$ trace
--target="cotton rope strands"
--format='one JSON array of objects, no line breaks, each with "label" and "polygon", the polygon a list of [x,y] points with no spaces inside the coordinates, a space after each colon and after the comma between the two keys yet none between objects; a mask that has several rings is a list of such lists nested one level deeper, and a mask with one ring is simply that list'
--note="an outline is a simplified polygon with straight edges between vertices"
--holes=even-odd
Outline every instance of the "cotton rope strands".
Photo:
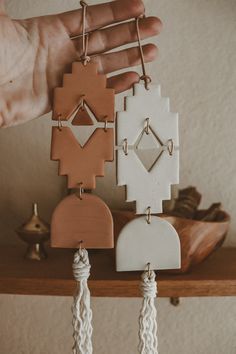
[{"label": "cotton rope strands", "polygon": [[92,325],[92,311],[90,307],[90,292],[88,286],[87,281],[90,275],[90,270],[91,266],[89,262],[89,259],[87,250],[80,248],[74,255],[73,271],[74,277],[77,282],[77,288],[76,292],[74,296],[74,302],[72,307],[73,319],[73,327],[74,331],[73,335],[74,341],[73,350],[73,354],[92,354],[93,350],[92,343],[92,334],[93,330]]},{"label": "cotton rope strands", "polygon": [[155,280],[156,276],[155,272],[149,270],[142,273],[141,279],[141,290],[143,297],[142,307],[139,318],[139,344],[138,349],[140,354],[158,354],[158,349],[157,326],[157,313],[155,305],[155,300],[157,293],[157,284]]}]

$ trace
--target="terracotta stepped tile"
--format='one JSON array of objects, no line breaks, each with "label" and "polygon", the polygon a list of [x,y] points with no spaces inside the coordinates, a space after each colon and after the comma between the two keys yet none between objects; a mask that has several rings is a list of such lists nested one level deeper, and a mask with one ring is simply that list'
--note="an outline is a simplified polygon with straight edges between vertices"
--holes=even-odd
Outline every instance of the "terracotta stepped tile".
[{"label": "terracotta stepped tile", "polygon": [[57,127],[53,127],[52,130],[51,159],[60,161],[59,170],[59,175],[68,175],[68,188],[77,188],[79,183],[82,183],[83,188],[88,189],[94,189],[96,185],[95,176],[104,176],[104,161],[113,161],[114,149],[113,151],[114,137],[114,129],[107,129],[107,132],[103,129],[96,129],[84,146],[82,147],[77,140],[69,127],[63,127],[60,129]]},{"label": "terracotta stepped tile", "polygon": [[68,248],[78,248],[81,240],[83,242],[83,247],[88,248],[114,248],[113,229],[113,221],[111,213],[108,207],[101,199],[96,196],[91,194],[83,193],[81,201],[76,195],[72,194],[61,201],[56,208],[53,214],[51,224],[51,247]]},{"label": "terracotta stepped tile", "polygon": [[93,113],[96,117],[98,121],[103,121],[106,119],[110,122],[114,122],[114,102],[115,98],[113,89],[106,88],[107,79],[105,75],[98,74],[98,67],[96,63],[91,63],[85,66],[79,62],[74,62],[72,65],[72,73],[63,75],[63,87],[59,87],[54,90],[53,120],[57,120],[60,114],[61,120],[68,120],[70,117],[76,110],[82,98],[90,108]]}]

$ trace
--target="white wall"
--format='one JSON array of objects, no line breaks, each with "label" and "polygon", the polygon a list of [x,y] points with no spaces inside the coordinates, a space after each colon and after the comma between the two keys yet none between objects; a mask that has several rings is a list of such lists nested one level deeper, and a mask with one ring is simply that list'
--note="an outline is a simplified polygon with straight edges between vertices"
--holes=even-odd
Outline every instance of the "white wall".
[{"label": "white wall", "polygon": [[[163,20],[164,29],[157,41],[160,51],[159,60],[151,66],[154,80],[162,84],[163,94],[171,97],[171,110],[180,112],[181,154],[181,186],[196,185],[204,196],[203,207],[213,202],[220,200],[232,216],[231,230],[226,242],[227,245],[236,246],[236,219],[234,211],[236,207],[236,166],[235,159],[236,141],[235,137],[236,127],[236,92],[235,88],[236,76],[236,0],[150,0],[146,2],[147,14],[157,15]],[[61,177],[57,177],[57,163],[49,161],[51,117],[47,116],[22,126],[0,131],[0,163],[1,169],[0,216],[1,243],[19,243],[13,230],[29,216],[32,201],[38,201],[42,216],[49,221],[52,210],[60,199],[65,188],[65,180]],[[236,314],[235,310],[236,302],[234,298],[220,298],[218,299],[183,299],[180,306],[176,308],[169,305],[167,300],[161,299],[159,303],[160,327],[160,349],[162,354],[212,354],[235,354]],[[71,329],[70,298],[46,297],[0,296],[0,354],[30,353],[37,354],[70,353],[71,337]],[[137,332],[136,323],[140,300],[134,299],[93,299],[94,321],[95,354],[136,353]],[[10,14],[15,17],[21,18],[62,11],[76,8],[78,1],[68,0],[7,0],[7,7]],[[114,165],[109,164],[107,168],[106,178],[98,180],[97,192],[112,206],[123,206],[124,189],[115,187]]]},{"label": "white wall", "polygon": [[[183,299],[179,307],[170,306],[168,299],[161,299],[158,304],[159,331],[159,346],[161,354],[236,354],[235,328],[236,308],[231,298],[210,298],[206,299],[194,298],[192,299]],[[4,296],[0,297],[0,309],[1,313],[0,322],[0,332],[1,354],[70,354],[72,345],[71,304],[71,298],[28,296]],[[94,330],[93,334],[94,354],[136,354],[138,341],[138,316],[142,299],[104,299],[94,298],[92,301]]]}]

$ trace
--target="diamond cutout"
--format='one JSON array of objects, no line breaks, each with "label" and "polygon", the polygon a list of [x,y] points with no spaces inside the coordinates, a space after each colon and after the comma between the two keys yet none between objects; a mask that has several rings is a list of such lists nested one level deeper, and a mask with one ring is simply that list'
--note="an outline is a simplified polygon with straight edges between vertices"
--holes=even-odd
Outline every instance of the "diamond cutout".
[{"label": "diamond cutout", "polygon": [[149,125],[148,133],[145,128],[144,129],[137,140],[136,144],[135,142],[134,150],[136,154],[148,172],[150,172],[162,154],[163,152],[163,144],[161,141],[151,128]]},{"label": "diamond cutout", "polygon": [[72,129],[74,135],[78,141],[81,147],[84,147],[97,128],[107,129],[109,128],[113,128],[115,123],[111,122],[107,122],[105,126],[105,122],[101,122],[97,121],[96,117],[84,100],[83,105],[79,105],[75,112],[71,115],[70,119],[71,131]]},{"label": "diamond cutout", "polygon": [[[78,108],[71,118],[71,124],[72,124],[71,128],[73,132],[73,133],[81,146],[82,147],[84,147],[87,142],[90,138],[96,129],[97,127],[97,122],[96,118],[86,103],[83,103],[83,106]],[[89,124],[81,125],[81,123],[76,123],[81,120],[79,119],[89,122]]]}]

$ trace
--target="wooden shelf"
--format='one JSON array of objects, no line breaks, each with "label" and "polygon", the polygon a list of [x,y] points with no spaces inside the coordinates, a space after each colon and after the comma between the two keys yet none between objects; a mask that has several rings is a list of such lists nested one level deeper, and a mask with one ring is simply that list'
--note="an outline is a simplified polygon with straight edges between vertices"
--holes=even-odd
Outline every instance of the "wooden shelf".
[{"label": "wooden shelf", "polygon": [[[74,293],[75,283],[72,276],[72,270],[73,250],[51,249],[48,250],[49,258],[42,262],[23,260],[22,256],[24,248],[19,247],[0,246],[0,293],[9,294],[59,295],[70,296]],[[158,278],[159,297],[183,297],[206,296],[236,296],[236,248],[222,248],[217,251],[202,264],[197,266],[188,274],[176,275],[164,274],[159,271]],[[114,256],[114,250],[90,251],[90,258],[92,265],[92,272],[89,283],[92,296],[103,297],[139,297],[139,284],[140,272],[126,272],[118,273],[115,271]]]}]

